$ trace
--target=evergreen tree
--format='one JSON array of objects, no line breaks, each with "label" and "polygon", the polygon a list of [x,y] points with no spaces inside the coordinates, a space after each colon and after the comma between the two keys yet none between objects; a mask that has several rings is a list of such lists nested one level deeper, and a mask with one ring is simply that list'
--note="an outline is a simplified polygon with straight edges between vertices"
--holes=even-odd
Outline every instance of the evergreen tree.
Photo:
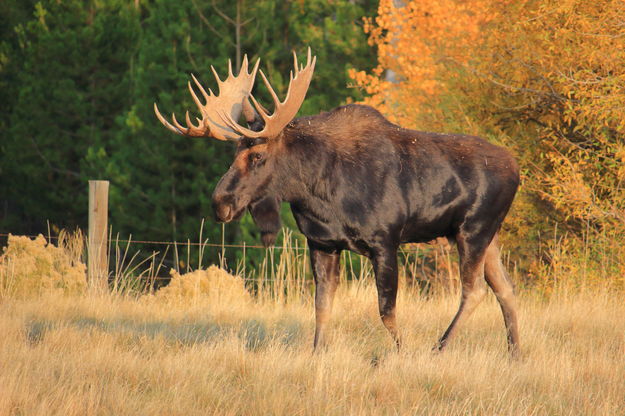
[{"label": "evergreen tree", "polygon": [[10,105],[5,116],[2,143],[2,185],[5,209],[1,228],[14,232],[32,232],[44,229],[46,219],[57,225],[84,225],[86,217],[86,180],[90,177],[85,157],[109,141],[115,130],[115,118],[129,102],[125,77],[137,27],[123,9],[112,4],[104,6],[86,5],[81,1],[35,3],[33,19],[14,27],[14,48],[8,53],[6,74],[11,77]]}]

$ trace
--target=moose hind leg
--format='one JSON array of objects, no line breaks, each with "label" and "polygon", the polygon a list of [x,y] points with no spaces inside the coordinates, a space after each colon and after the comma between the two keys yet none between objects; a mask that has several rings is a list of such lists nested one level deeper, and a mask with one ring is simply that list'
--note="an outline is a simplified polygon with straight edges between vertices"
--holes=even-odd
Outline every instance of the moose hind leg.
[{"label": "moose hind leg", "polygon": [[314,341],[314,348],[316,349],[321,346],[325,345],[325,337],[326,327],[330,317],[334,297],[339,280],[340,270],[340,252],[330,253],[317,250],[311,247],[310,252],[313,274],[315,281],[315,311],[316,323]]},{"label": "moose hind leg", "polygon": [[396,322],[396,302],[398,287],[398,275],[397,254],[396,250],[389,250],[381,254],[372,257],[372,262],[374,270],[378,295],[379,314],[384,325],[391,335],[397,347],[400,348],[400,338]]},{"label": "moose hind leg", "polygon": [[497,235],[487,249],[485,260],[485,277],[486,281],[495,294],[500,305],[502,312],[507,332],[508,350],[514,356],[519,355],[519,340],[517,310],[517,303],[512,283],[509,279],[501,261]]},{"label": "moose hind leg", "polygon": [[462,289],[460,306],[450,325],[441,337],[434,349],[442,352],[456,332],[459,324],[466,320],[484,298],[487,291],[484,276],[484,256],[485,248],[483,244],[471,244],[464,238],[461,235],[457,237],[460,265],[460,276]]}]

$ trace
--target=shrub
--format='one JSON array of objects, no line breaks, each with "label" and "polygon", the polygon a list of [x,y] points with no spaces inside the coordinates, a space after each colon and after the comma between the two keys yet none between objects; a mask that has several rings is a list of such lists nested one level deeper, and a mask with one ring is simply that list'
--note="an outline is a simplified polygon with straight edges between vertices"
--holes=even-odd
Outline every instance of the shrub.
[{"label": "shrub", "polygon": [[9,235],[7,247],[3,247],[3,253],[0,257],[0,297],[13,296],[25,297],[38,295],[43,292],[78,293],[83,291],[86,286],[86,267],[77,257],[76,253],[83,250],[76,250],[76,243],[66,244],[69,239],[59,236],[59,247],[47,242],[41,234],[34,239],[24,236]]},{"label": "shrub", "polygon": [[243,279],[233,275],[214,265],[204,270],[198,270],[180,275],[174,268],[170,272],[172,278],[169,285],[157,291],[154,296],[156,299],[168,301],[178,301],[192,299],[199,299],[222,303],[247,301],[251,297],[245,288]]}]

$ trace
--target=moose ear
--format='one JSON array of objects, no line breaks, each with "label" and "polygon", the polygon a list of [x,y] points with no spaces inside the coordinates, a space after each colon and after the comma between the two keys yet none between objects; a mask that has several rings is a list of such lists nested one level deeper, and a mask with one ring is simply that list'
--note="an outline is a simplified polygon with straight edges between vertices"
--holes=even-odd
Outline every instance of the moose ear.
[{"label": "moose ear", "polygon": [[276,197],[268,196],[260,200],[249,205],[249,210],[254,221],[261,231],[261,239],[264,246],[268,247],[274,244],[276,240],[277,234],[280,230],[281,226],[280,211],[280,202]]},{"label": "moose ear", "polygon": [[242,106],[242,112],[243,114],[249,129],[256,132],[260,131],[264,128],[265,124],[262,118],[256,110],[252,106],[249,101],[249,98],[246,97],[243,101]]}]

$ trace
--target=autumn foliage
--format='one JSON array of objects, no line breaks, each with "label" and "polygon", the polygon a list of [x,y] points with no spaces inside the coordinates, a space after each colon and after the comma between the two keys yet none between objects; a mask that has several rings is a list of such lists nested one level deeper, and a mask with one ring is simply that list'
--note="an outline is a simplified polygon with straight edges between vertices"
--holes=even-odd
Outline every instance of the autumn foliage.
[{"label": "autumn foliage", "polygon": [[364,102],[379,109],[392,119],[407,127],[414,127],[422,123],[424,119],[434,120],[440,111],[438,99],[446,90],[446,80],[439,75],[445,72],[446,59],[465,64],[469,61],[471,51],[469,47],[480,41],[480,28],[491,19],[488,13],[475,14],[474,10],[483,10],[487,2],[478,0],[459,2],[447,0],[421,1],[407,2],[402,8],[393,7],[393,0],[381,0],[379,10],[379,16],[374,19],[365,18],[365,31],[369,33],[369,44],[378,48],[378,66],[369,74],[352,70],[349,74],[359,87],[363,88],[369,96]]},{"label": "autumn foliage", "polygon": [[473,0],[427,0],[404,1],[382,0],[377,18],[364,21],[370,44],[377,46],[379,65],[369,73],[354,71],[350,73],[355,85],[369,94],[366,102],[379,108],[396,122],[411,128],[479,134],[514,150],[523,169],[523,185],[505,228],[512,237],[505,242],[512,249],[531,279],[540,280],[557,264],[575,267],[587,278],[590,270],[595,270],[594,278],[623,283],[625,251],[620,246],[625,232],[625,8],[621,0],[511,0],[496,2]]}]

